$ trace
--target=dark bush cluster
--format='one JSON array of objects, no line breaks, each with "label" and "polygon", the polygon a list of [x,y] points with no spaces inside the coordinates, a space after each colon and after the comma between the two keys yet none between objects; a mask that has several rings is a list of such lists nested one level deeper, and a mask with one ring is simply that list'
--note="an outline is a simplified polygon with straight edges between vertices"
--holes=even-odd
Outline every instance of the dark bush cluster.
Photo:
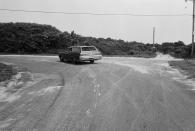
[{"label": "dark bush cluster", "polygon": [[50,37],[55,36],[60,34],[61,32],[55,28],[49,25],[44,25],[25,23],[0,23],[0,52],[7,53],[40,53],[45,52],[51,47],[51,43],[49,39]]},{"label": "dark bush cluster", "polygon": [[179,42],[166,42],[161,44],[163,45],[159,45],[158,48],[159,51],[165,54],[170,54],[172,56],[180,58],[185,58],[190,56],[191,49],[191,45],[186,45],[181,41],[177,41]]}]

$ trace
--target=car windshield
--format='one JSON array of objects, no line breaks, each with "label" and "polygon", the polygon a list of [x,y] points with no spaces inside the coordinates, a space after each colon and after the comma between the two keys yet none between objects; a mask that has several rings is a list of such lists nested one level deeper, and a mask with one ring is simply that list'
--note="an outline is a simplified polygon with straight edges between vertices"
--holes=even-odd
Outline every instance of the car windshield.
[{"label": "car windshield", "polygon": [[94,47],[82,47],[82,51],[95,51],[97,49]]}]

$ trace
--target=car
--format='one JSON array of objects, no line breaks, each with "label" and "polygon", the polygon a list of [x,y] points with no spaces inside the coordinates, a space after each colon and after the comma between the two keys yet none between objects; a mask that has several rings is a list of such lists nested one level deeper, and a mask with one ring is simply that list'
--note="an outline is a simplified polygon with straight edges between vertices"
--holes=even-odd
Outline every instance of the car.
[{"label": "car", "polygon": [[66,51],[64,52],[59,53],[59,57],[60,61],[64,62],[66,61],[70,61],[74,63],[88,61],[91,63],[94,63],[95,60],[99,60],[102,59],[102,55],[100,51],[94,46],[70,46],[72,47],[68,47]]}]

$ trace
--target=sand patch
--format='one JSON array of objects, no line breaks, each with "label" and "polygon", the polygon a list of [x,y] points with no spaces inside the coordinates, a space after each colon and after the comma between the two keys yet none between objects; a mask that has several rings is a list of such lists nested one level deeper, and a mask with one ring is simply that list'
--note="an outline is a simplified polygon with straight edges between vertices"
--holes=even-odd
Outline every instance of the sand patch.
[{"label": "sand patch", "polygon": [[[22,94],[24,89],[28,88],[41,81],[50,77],[50,76],[43,74],[35,73],[35,74],[28,72],[17,72],[19,73],[14,76],[13,76],[11,80],[7,80],[7,81],[0,82],[0,102],[13,102],[21,97]],[[52,90],[54,88],[48,88],[48,89],[40,93],[42,93],[47,92]]]},{"label": "sand patch", "polygon": [[116,60],[113,58],[110,59],[102,60],[103,63],[107,63],[114,64],[122,66],[124,66],[132,68],[134,70],[144,74],[148,74],[149,72],[149,68],[148,70],[147,66],[138,65],[137,63],[137,65],[127,62],[130,60],[122,58],[120,58],[122,59],[118,58]]},{"label": "sand patch", "polygon": [[32,95],[39,95],[37,96],[45,95],[47,93],[51,93],[56,91],[60,89],[61,88],[63,87],[61,86],[49,86],[49,87],[41,89],[42,90],[30,92],[27,94]]},{"label": "sand patch", "polygon": [[20,97],[19,93],[13,93],[15,94],[8,92],[7,93],[7,88],[3,87],[0,87],[0,102],[12,102],[20,98],[21,96]]},{"label": "sand patch", "polygon": [[183,74],[177,69],[174,68],[168,65],[170,64],[166,63],[161,63],[163,64],[158,64],[161,66],[165,68],[167,68],[163,70],[170,75],[172,79],[176,81],[184,84],[193,88],[190,90],[195,90],[195,79],[188,79],[188,76]]}]

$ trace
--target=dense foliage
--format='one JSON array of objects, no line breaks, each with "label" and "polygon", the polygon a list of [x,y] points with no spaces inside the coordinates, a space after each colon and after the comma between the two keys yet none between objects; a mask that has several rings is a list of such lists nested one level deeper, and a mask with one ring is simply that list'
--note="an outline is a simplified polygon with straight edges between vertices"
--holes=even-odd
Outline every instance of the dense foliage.
[{"label": "dense foliage", "polygon": [[161,44],[163,45],[158,45],[158,51],[163,53],[164,54],[170,54],[172,56],[180,58],[185,58],[190,56],[191,49],[191,45],[186,45],[181,41],[177,41],[179,42],[166,42]]},{"label": "dense foliage", "polygon": [[38,53],[45,52],[50,48],[51,44],[51,43],[48,38],[49,37],[58,35],[61,32],[53,27],[48,25],[31,24],[27,23],[0,23],[0,52],[13,53]]},{"label": "dense foliage", "polygon": [[[24,54],[31,53],[29,54],[42,53],[50,53],[54,54],[62,51],[69,46],[76,45],[94,45],[105,55],[127,55],[143,57],[155,57],[155,51],[152,44],[146,44],[138,42],[132,41],[134,42],[128,42],[121,40],[117,40],[109,38],[106,39],[104,38],[84,37],[77,34],[72,31],[71,33],[67,32],[62,32],[55,28],[49,25],[45,25],[30,23],[0,23],[0,53],[15,53]],[[171,54],[177,57],[184,57],[188,56],[189,52],[189,47],[185,46],[183,42],[179,41],[174,43],[164,43],[161,45],[156,45],[158,51]]]}]

